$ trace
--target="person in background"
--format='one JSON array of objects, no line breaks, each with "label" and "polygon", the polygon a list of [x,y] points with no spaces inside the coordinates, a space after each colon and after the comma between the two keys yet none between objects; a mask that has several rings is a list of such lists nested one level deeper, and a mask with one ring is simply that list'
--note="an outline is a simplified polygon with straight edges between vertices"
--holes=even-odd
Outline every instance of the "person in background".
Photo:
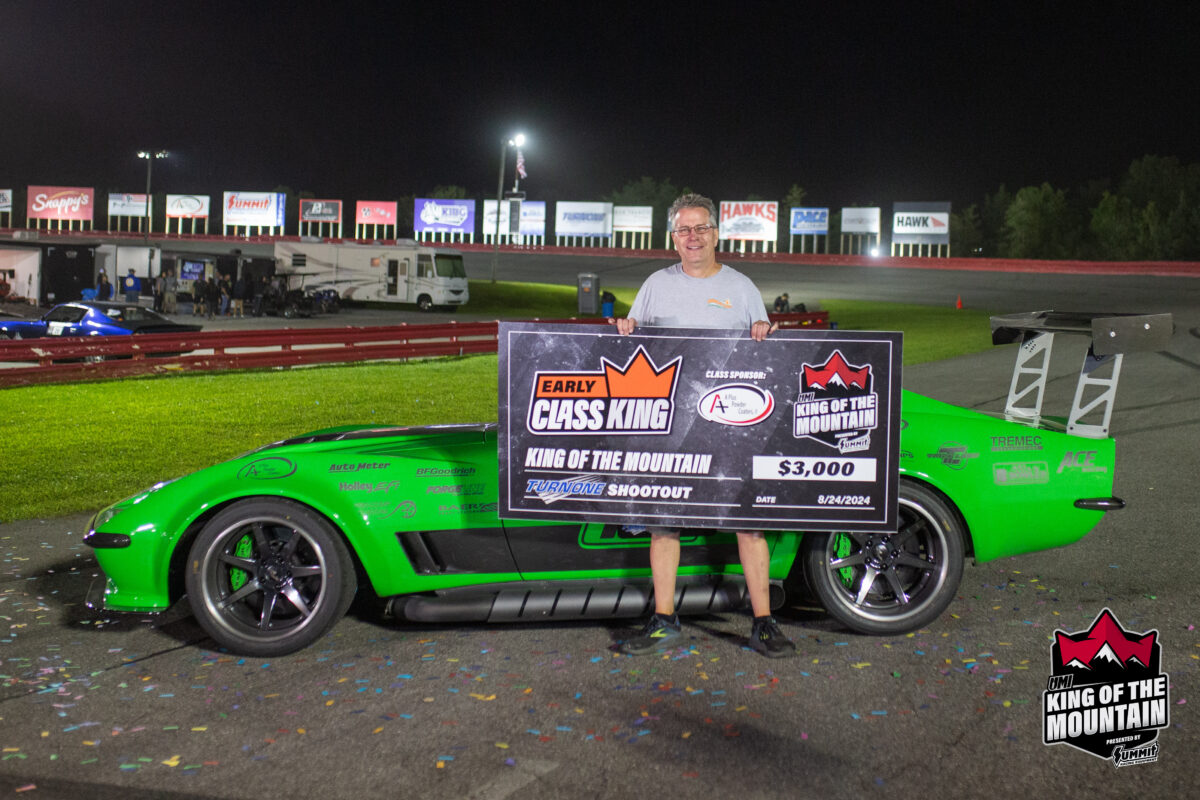
[{"label": "person in background", "polygon": [[163,313],[169,314],[173,314],[177,313],[177,300],[178,282],[173,269],[168,268],[164,279],[163,292]]},{"label": "person in background", "polygon": [[205,287],[206,291],[205,304],[208,319],[211,320],[219,310],[222,295],[220,286],[218,282],[215,278],[211,278],[206,283]]},{"label": "person in background", "polygon": [[122,280],[122,289],[126,303],[137,304],[141,293],[141,280],[136,276],[134,268],[130,268],[127,274]]},{"label": "person in background", "polygon": [[220,298],[220,302],[219,315],[223,317],[228,315],[231,301],[232,292],[232,288],[227,274],[222,274],[219,282]]},{"label": "person in background", "polygon": [[202,276],[193,281],[192,289],[193,309],[193,316],[200,316],[205,313],[205,309],[207,293],[207,280]]},{"label": "person in background", "polygon": [[271,288],[268,276],[264,274],[260,278],[258,289],[254,296],[254,302],[252,306],[254,316],[261,316],[263,313],[263,306],[266,300],[266,297]]},{"label": "person in background", "polygon": [[[631,335],[639,325],[686,328],[746,329],[753,341],[760,342],[779,327],[769,322],[761,294],[749,278],[715,259],[718,237],[716,208],[711,200],[698,194],[683,194],[669,209],[673,240],[680,262],[651,274],[640,288],[628,316],[616,320],[619,335]],[[651,527],[650,559],[655,610],[639,634],[621,643],[620,651],[634,656],[659,651],[683,635],[675,606],[676,578],[680,560],[680,530],[673,528]],[[784,635],[771,613],[769,598],[769,548],[762,531],[737,531],[738,548],[753,615],[749,647],[770,658],[794,655],[795,645]]]},{"label": "person in background", "polygon": [[165,290],[165,277],[161,269],[159,275],[153,280],[153,307],[156,312],[163,313],[163,301]]},{"label": "person in background", "polygon": [[779,313],[786,313],[790,311],[789,293],[784,292],[775,299],[774,304],[774,312]]},{"label": "person in background", "polygon": [[98,300],[105,301],[110,301],[114,299],[114,286],[109,282],[108,277],[103,269],[100,272],[96,296]]},{"label": "person in background", "polygon": [[247,286],[244,276],[239,276],[234,282],[232,292],[231,316],[234,315],[239,318],[244,318],[244,302],[246,294]]}]

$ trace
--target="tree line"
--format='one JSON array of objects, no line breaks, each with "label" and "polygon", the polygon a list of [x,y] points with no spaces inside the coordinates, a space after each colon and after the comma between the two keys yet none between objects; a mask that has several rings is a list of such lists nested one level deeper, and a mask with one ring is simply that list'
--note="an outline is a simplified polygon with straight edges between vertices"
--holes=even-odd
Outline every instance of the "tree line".
[{"label": "tree line", "polygon": [[1200,260],[1200,164],[1182,165],[1177,158],[1148,155],[1134,161],[1114,185],[1108,180],[1093,180],[1073,191],[1053,188],[1049,183],[1021,188],[1013,194],[1003,185],[993,194],[951,215],[951,254],[958,256],[1136,261],[1151,260]]}]

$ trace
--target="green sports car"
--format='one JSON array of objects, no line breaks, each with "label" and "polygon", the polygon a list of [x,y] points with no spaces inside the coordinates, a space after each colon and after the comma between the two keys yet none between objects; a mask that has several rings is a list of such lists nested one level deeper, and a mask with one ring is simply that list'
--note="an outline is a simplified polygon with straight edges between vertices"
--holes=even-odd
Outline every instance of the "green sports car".
[{"label": "green sports car", "polygon": [[[329,631],[359,592],[381,599],[396,618],[432,623],[633,617],[647,614],[651,601],[648,535],[609,524],[498,518],[497,426],[484,424],[421,427],[344,427],[307,433],[148,489],[98,512],[85,535],[105,574],[89,594],[89,605],[110,612],[159,612],[185,596],[200,625],[224,649],[251,656],[274,656],[304,649]],[[858,632],[897,635],[938,618],[956,594],[966,556],[982,561],[1065,545],[1086,535],[1108,511],[1124,506],[1113,493],[1115,446],[1107,431],[1123,352],[1163,348],[1172,330],[1170,315],[1108,315],[1040,312],[992,318],[994,343],[1021,343],[1005,412],[995,417],[904,391],[901,404],[899,522],[895,533],[768,532],[773,604],[781,603],[787,590],[806,585],[835,620]],[[740,607],[746,598],[734,533],[696,530],[684,532],[677,603],[680,614],[719,612]],[[1053,337],[1063,332],[1092,338],[1068,417],[1048,418],[1041,411]]]}]

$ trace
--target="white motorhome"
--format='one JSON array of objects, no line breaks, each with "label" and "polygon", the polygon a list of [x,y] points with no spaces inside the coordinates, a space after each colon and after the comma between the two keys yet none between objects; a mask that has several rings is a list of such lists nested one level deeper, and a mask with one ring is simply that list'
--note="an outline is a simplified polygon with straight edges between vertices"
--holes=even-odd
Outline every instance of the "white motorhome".
[{"label": "white motorhome", "polygon": [[420,246],[416,243],[402,241],[392,245],[362,244],[327,244],[302,242],[277,242],[274,249],[277,274],[302,277],[304,287],[310,289],[333,289],[345,300],[380,302],[411,303],[426,311],[439,307],[453,309],[469,301],[468,282],[461,253],[453,250]]}]

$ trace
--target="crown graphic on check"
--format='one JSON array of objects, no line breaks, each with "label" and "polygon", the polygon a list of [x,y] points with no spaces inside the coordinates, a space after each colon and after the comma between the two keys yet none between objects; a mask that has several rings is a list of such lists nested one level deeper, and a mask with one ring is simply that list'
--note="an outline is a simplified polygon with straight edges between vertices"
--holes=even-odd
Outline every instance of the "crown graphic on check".
[{"label": "crown graphic on check", "polygon": [[603,363],[609,396],[615,398],[668,398],[672,396],[677,370],[681,361],[679,357],[660,369],[651,361],[644,348],[640,347],[623,369],[617,367],[605,358]]}]

